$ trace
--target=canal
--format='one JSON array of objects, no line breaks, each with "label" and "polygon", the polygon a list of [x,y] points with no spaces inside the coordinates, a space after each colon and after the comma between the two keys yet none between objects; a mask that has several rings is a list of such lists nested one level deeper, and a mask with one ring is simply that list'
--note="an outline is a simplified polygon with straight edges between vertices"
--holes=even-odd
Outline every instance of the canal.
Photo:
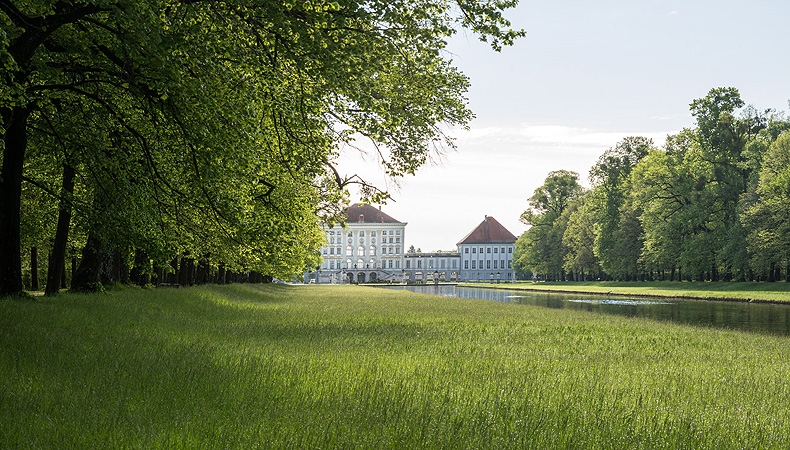
[{"label": "canal", "polygon": [[644,318],[661,321],[668,321],[699,326],[713,327],[771,334],[790,335],[790,305],[779,305],[713,301],[611,297],[596,295],[545,293],[530,291],[461,287],[450,285],[401,286],[383,287],[389,289],[395,289],[451,297],[482,299],[554,308],[565,308],[592,312]]}]

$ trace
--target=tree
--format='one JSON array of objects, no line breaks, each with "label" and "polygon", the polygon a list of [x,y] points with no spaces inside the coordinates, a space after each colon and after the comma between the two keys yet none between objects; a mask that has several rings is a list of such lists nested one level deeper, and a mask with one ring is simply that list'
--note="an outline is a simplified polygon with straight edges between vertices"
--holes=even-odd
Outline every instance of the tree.
[{"label": "tree", "polygon": [[568,216],[567,225],[562,238],[563,245],[568,249],[564,257],[563,269],[576,274],[580,277],[579,281],[585,281],[585,274],[600,273],[600,266],[594,250],[596,231],[596,222],[597,216],[592,209],[588,200],[592,193],[588,193],[572,204],[563,214]]},{"label": "tree", "polygon": [[621,259],[623,254],[616,249],[620,244],[617,234],[620,230],[621,222],[621,211],[625,204],[630,188],[630,175],[632,170],[654,147],[652,140],[642,137],[627,137],[600,156],[597,162],[590,171],[590,180],[594,188],[595,193],[591,198],[590,210],[596,214],[595,247],[595,254],[600,260],[601,265],[604,271],[618,278],[622,278],[635,275],[636,265],[630,266]]},{"label": "tree", "polygon": [[530,208],[521,214],[521,221],[532,227],[518,238],[513,259],[518,271],[524,272],[543,273],[560,278],[564,277],[564,260],[567,249],[563,244],[563,236],[568,219],[568,215],[562,216],[566,209],[583,194],[583,188],[578,184],[579,174],[570,171],[561,170],[550,172],[543,185],[536,189],[529,202]]},{"label": "tree", "polygon": [[[0,1],[4,40],[0,44],[3,78],[0,100],[4,147],[0,191],[0,254],[10,255],[0,263],[0,296],[22,290],[19,250],[21,188],[30,144],[43,145],[42,133],[73,145],[77,178],[85,187],[78,211],[97,248],[138,249],[160,262],[183,253],[239,267],[255,267],[281,274],[308,263],[317,247],[319,213],[332,210],[349,184],[361,183],[371,200],[387,198],[387,194],[354,176],[343,176],[333,163],[339,145],[363,136],[373,142],[383,165],[392,177],[415,172],[435,145],[452,147],[452,140],[441,132],[440,124],[463,125],[472,117],[463,97],[469,82],[440,53],[457,27],[470,27],[497,50],[525,33],[511,30],[501,13],[516,2],[454,2],[425,0],[416,2],[257,2],[242,0],[219,3],[206,1],[168,2],[113,0],[91,3],[48,0],[33,2]],[[49,191],[60,192],[58,180],[51,180]],[[81,109],[69,117],[62,113],[64,108]]]},{"label": "tree", "polygon": [[750,252],[753,256],[752,264],[759,269],[767,271],[785,266],[787,279],[790,280],[790,222],[790,132],[784,132],[770,147],[764,158],[756,192],[757,198],[747,207],[742,217],[743,223],[748,232],[748,244]]}]

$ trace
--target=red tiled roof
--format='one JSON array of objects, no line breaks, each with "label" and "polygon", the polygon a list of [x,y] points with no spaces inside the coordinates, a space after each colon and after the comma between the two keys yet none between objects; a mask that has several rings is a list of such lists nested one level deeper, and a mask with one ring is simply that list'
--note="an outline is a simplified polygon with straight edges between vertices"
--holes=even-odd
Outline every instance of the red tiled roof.
[{"label": "red tiled roof", "polygon": [[491,216],[486,216],[484,221],[480,223],[477,227],[457,244],[498,243],[514,243],[517,238],[503,226]]},{"label": "red tiled roof", "polygon": [[357,203],[348,207],[346,211],[346,223],[402,223],[397,220],[384,213],[379,209],[370,205],[361,203]]}]

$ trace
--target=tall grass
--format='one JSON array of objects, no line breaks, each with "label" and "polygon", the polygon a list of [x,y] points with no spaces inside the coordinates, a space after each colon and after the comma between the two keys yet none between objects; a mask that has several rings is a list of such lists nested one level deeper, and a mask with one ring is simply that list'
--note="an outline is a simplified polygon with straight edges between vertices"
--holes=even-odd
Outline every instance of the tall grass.
[{"label": "tall grass", "polygon": [[238,285],[167,290],[129,290],[98,295],[68,295],[36,301],[0,300],[0,448],[689,448],[789,448],[790,350],[787,338],[691,327],[564,310],[355,287],[321,286],[303,287]]}]

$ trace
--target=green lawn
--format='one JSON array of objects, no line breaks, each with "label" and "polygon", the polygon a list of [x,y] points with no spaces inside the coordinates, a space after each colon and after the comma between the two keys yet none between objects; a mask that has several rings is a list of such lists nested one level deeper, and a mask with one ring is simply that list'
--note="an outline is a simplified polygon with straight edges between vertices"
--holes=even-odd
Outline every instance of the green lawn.
[{"label": "green lawn", "polygon": [[518,448],[668,448],[790,448],[790,346],[787,338],[652,322],[635,319],[480,300],[457,299],[354,286],[235,285],[157,290],[131,289],[95,295],[70,294],[34,300],[0,300],[0,448],[242,448]]},{"label": "green lawn", "polygon": [[475,287],[490,287],[506,289],[516,289],[584,293],[686,298],[753,301],[782,302],[790,302],[790,283],[782,282],[769,283],[765,282],[613,282],[519,282],[508,284],[469,283],[464,285]]}]

